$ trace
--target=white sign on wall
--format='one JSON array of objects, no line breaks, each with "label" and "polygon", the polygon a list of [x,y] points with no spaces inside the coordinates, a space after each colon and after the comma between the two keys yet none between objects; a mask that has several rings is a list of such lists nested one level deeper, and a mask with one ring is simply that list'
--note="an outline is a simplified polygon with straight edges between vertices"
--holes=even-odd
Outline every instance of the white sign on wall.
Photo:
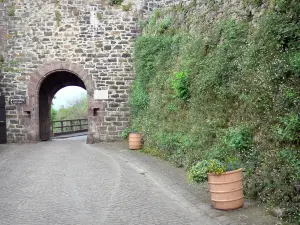
[{"label": "white sign on wall", "polygon": [[100,24],[100,22],[97,16],[98,10],[97,12],[97,7],[90,7],[90,24],[91,24],[93,29],[96,30],[97,30]]},{"label": "white sign on wall", "polygon": [[95,90],[94,93],[94,99],[97,100],[103,100],[108,99],[108,90]]}]

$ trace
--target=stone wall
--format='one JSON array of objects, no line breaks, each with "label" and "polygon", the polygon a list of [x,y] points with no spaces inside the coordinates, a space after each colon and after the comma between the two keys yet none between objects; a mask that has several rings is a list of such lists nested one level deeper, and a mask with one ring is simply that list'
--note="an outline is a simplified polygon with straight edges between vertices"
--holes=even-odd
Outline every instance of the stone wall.
[{"label": "stone wall", "polygon": [[[4,60],[4,58],[6,55],[6,42],[7,26],[7,22],[5,6],[3,3],[0,3],[0,60]],[[2,84],[0,81],[0,95],[1,95]],[[4,77],[3,76],[1,72],[0,73],[0,80]]]},{"label": "stone wall", "polygon": [[[94,117],[90,132],[95,141],[108,140],[114,140],[119,138],[119,133],[126,127],[129,116],[128,97],[130,84],[134,78],[133,68],[131,63],[132,45],[137,34],[137,17],[134,6],[128,11],[123,11],[122,7],[109,5],[105,1],[65,0],[26,0],[20,1],[16,0],[6,5],[7,13],[11,8],[13,2],[15,8],[14,15],[8,16],[8,30],[7,34],[8,50],[8,59],[19,60],[18,72],[10,73],[5,73],[1,80],[2,90],[6,98],[8,137],[8,142],[28,142],[29,129],[26,123],[22,123],[22,118],[35,109],[29,109],[23,106],[9,104],[11,99],[25,99],[28,107],[29,98],[28,93],[30,88],[29,82],[36,70],[51,62],[55,61],[64,63],[68,62],[82,66],[91,79],[93,90],[108,90],[108,100],[100,100],[104,108],[101,121]],[[93,98],[93,93],[89,93],[90,106],[96,105],[98,100]]]},{"label": "stone wall", "polygon": [[[155,9],[162,9],[163,13],[159,13],[162,20],[165,18],[171,18],[175,24],[181,24],[183,29],[189,32],[198,32],[199,23],[208,25],[212,23],[226,19],[231,19],[240,20],[245,19],[254,23],[263,14],[265,10],[269,10],[270,5],[263,3],[259,6],[254,3],[246,2],[243,0],[228,0],[224,1],[216,0],[148,0],[141,0],[140,5],[143,16],[143,20],[148,18]],[[168,9],[172,6],[174,10],[178,12],[174,13]],[[173,7],[181,3],[183,7]]]},{"label": "stone wall", "polygon": [[183,4],[187,4],[191,2],[191,0],[141,0],[139,4],[140,4],[141,9],[144,14],[148,14],[152,12],[156,9],[160,8],[164,8],[181,3]]},{"label": "stone wall", "polygon": [[0,54],[3,55],[5,54],[6,41],[7,27],[7,20],[6,16],[5,5],[2,3],[0,3]]}]

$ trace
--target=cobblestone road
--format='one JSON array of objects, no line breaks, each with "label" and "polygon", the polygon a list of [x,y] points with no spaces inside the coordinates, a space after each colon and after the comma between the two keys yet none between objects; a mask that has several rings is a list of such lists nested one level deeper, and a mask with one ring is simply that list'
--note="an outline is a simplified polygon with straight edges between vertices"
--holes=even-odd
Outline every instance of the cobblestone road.
[{"label": "cobblestone road", "polygon": [[72,224],[148,224],[168,224],[172,225],[181,224],[217,224],[214,220],[205,215],[195,212],[193,208],[183,205],[172,196],[154,177],[146,176],[135,165],[127,163],[105,148],[93,145],[87,145],[80,141],[54,141],[28,145],[14,145],[0,154],[0,225],[12,225]]},{"label": "cobblestone road", "polygon": [[[238,223],[218,211],[212,209],[207,203],[194,204],[193,201],[198,201],[184,189],[177,187],[173,178],[159,172],[160,164],[155,164],[156,170],[151,171],[151,162],[140,159],[136,154],[143,154],[130,152],[120,147],[114,147],[114,144],[106,144],[88,145],[81,141],[52,141],[35,144],[15,145],[0,145],[0,225],[112,225],[205,225],[228,224],[248,224],[246,223]],[[170,166],[165,163],[163,165]]]}]

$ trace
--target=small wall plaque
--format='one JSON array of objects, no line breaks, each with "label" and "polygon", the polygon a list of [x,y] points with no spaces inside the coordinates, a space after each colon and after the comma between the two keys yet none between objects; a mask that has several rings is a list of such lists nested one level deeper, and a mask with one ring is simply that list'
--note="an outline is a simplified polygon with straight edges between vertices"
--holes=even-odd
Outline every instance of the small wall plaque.
[{"label": "small wall plaque", "polygon": [[26,100],[24,99],[10,99],[9,103],[10,101],[10,104],[18,105],[19,104],[25,104],[26,102]]},{"label": "small wall plaque", "polygon": [[108,99],[108,90],[95,90],[94,93],[94,99],[97,100],[103,100]]}]

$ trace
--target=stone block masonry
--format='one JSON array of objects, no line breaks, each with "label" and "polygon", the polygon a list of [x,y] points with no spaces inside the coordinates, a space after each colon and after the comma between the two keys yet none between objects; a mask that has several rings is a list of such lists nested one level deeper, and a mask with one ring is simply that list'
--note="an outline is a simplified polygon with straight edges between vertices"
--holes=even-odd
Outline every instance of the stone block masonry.
[{"label": "stone block masonry", "polygon": [[3,57],[5,53],[6,42],[7,26],[7,22],[5,6],[3,3],[0,3],[0,53]]},{"label": "stone block masonry", "polygon": [[[21,1],[15,0],[6,4],[6,10],[8,14],[13,3],[14,14],[6,15],[7,31],[1,25],[0,29],[1,39],[6,34],[8,60],[18,60],[18,72],[2,74],[1,82],[1,91],[6,97],[7,128],[8,142],[26,142],[39,140],[37,124],[38,111],[38,96],[39,90],[35,90],[47,75],[62,69],[79,76],[83,81],[88,79],[89,93],[89,141],[93,142],[114,140],[119,139],[120,132],[127,126],[129,115],[128,97],[130,86],[134,78],[133,68],[131,60],[133,43],[138,33],[137,24],[137,16],[134,6],[128,11],[123,11],[121,6],[111,5],[104,1],[66,0],[25,0]],[[94,90],[108,91],[108,99],[94,99]],[[26,105],[10,105],[10,99],[25,99]],[[84,71],[73,72],[77,69],[64,67],[60,64],[74,65],[73,67],[79,67]],[[0,8],[0,16],[2,16],[4,7],[1,3]],[[36,76],[37,70],[41,76]],[[82,78],[80,74],[87,74]]]},{"label": "stone block masonry", "polygon": [[[140,9],[142,12],[142,13],[146,15],[147,14],[154,11],[155,9],[162,8],[171,7],[169,6],[180,4],[187,4],[193,1],[191,0],[141,0],[139,3]],[[202,1],[204,0],[200,0]]]}]

